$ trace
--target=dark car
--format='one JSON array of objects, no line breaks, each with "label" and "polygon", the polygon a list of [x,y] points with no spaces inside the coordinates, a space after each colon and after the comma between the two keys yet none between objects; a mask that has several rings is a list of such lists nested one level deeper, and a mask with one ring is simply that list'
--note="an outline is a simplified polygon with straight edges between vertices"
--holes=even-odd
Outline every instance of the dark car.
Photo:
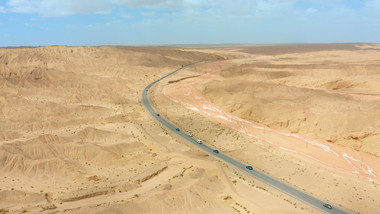
[{"label": "dark car", "polygon": [[219,151],[217,150],[213,150],[214,153],[219,153]]},{"label": "dark car", "polygon": [[324,204],[323,206],[329,209],[332,209],[332,206],[329,204]]},{"label": "dark car", "polygon": [[252,170],[254,169],[250,166],[246,166],[247,169]]},{"label": "dark car", "polygon": [[161,114],[157,114],[158,118],[160,115]]},{"label": "dark car", "polygon": [[180,131],[180,129],[178,128],[176,128],[176,131]]}]

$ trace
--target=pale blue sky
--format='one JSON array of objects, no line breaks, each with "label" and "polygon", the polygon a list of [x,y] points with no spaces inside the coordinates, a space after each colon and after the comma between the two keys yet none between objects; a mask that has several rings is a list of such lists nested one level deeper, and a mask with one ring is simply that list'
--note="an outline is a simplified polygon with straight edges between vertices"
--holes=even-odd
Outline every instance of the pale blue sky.
[{"label": "pale blue sky", "polygon": [[230,0],[0,0],[0,46],[81,45],[149,45],[194,44],[257,43],[334,43],[357,42],[380,43],[380,0]]}]

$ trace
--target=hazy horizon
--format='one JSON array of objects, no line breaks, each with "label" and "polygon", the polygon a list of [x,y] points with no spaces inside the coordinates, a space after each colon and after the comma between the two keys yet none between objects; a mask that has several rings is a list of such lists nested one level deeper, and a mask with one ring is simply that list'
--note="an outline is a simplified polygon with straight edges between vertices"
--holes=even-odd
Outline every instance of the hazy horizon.
[{"label": "hazy horizon", "polygon": [[26,46],[22,45],[18,46],[0,46],[0,48],[26,48],[47,47],[100,47],[104,46],[105,47],[119,47],[117,46],[124,47],[195,47],[199,48],[226,47],[230,47],[259,46],[294,46],[292,45],[306,46],[311,45],[309,46],[320,45],[342,45],[371,44],[375,45],[380,43],[354,42],[350,42],[348,43],[239,43],[221,44],[223,43],[217,44],[168,44],[160,45],[162,44],[153,45],[155,44],[149,45],[106,45],[108,44],[100,45],[53,45],[55,44],[49,45],[44,45]]}]

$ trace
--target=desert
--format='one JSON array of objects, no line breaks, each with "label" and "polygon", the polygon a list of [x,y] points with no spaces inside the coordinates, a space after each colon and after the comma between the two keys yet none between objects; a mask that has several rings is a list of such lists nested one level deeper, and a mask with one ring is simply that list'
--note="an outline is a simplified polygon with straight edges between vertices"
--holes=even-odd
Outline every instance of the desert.
[{"label": "desert", "polygon": [[224,153],[306,192],[352,213],[380,213],[380,146],[379,142],[380,114],[380,81],[379,44],[317,44],[313,45],[262,45],[182,47],[153,47],[119,46],[75,47],[60,46],[38,47],[0,48],[0,213],[241,213],[319,213],[322,212],[258,180],[211,156],[177,136],[154,119],[142,105],[141,95],[148,84],[189,63],[198,62],[161,81],[149,91],[149,98],[157,112],[183,130]]}]

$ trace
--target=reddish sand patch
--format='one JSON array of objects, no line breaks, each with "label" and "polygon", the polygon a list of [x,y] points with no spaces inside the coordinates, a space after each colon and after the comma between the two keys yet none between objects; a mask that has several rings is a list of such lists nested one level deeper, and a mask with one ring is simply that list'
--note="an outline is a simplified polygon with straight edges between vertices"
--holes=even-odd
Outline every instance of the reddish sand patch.
[{"label": "reddish sand patch", "polygon": [[220,123],[224,126],[238,131],[250,136],[258,140],[285,151],[300,155],[321,163],[327,166],[343,171],[358,175],[375,182],[380,183],[379,175],[380,169],[379,161],[376,157],[334,144],[318,139],[314,139],[291,133],[276,130],[255,122],[242,119],[223,111],[208,100],[199,90],[194,87],[194,83],[212,79],[216,79],[223,78],[218,75],[220,68],[220,62],[216,62],[211,64],[204,69],[207,73],[197,78],[187,80],[177,85],[170,85],[164,88],[163,92],[169,99],[201,114],[209,117]]}]

